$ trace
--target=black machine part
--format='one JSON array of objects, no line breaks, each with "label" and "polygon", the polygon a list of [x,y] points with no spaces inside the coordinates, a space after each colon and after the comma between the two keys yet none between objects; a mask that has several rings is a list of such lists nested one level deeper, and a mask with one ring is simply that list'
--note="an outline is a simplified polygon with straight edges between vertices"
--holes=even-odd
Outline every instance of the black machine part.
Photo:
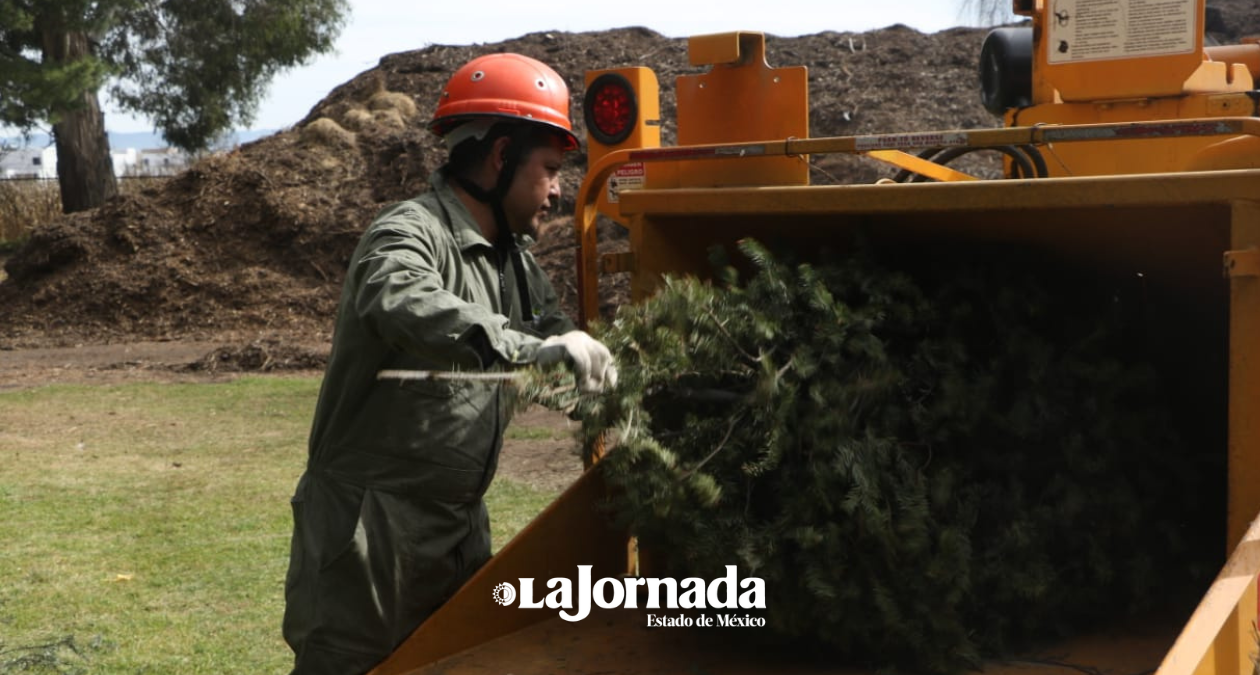
[{"label": "black machine part", "polygon": [[1009,109],[1031,105],[1032,93],[1032,75],[1033,31],[1031,27],[1005,27],[992,30],[983,43],[979,63],[979,73],[982,103],[989,112],[1001,116]]}]

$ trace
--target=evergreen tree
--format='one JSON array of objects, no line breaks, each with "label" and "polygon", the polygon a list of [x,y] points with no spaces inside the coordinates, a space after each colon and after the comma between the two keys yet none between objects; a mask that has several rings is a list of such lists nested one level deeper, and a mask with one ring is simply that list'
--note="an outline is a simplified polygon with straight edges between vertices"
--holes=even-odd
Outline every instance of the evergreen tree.
[{"label": "evergreen tree", "polygon": [[1096,282],[1012,250],[992,255],[937,251],[900,271],[886,267],[865,247],[812,264],[785,262],[754,241],[740,244],[755,273],[746,280],[725,264],[716,283],[670,278],[653,298],[623,310],[599,335],[619,359],[620,383],[607,395],[578,402],[588,440],[603,435],[613,448],[599,464],[613,486],[612,512],[645,546],[665,553],[679,575],[716,577],[728,563],[767,581],[767,623],[779,639],[821,646],[870,665],[949,674],[1025,640],[1071,631],[1116,608],[1136,608],[1191,578],[1187,530],[1203,500],[1197,498],[1201,470],[1178,440],[1155,372],[1136,358],[1127,333],[1128,301]]},{"label": "evergreen tree", "polygon": [[189,152],[204,149],[221,132],[250,121],[267,84],[279,71],[303,63],[313,55],[330,50],[348,9],[344,0],[0,0],[0,123],[27,132],[40,123],[50,123],[56,145],[63,210],[73,212],[97,206],[117,192],[98,93],[104,88],[123,110],[152,119],[167,141]]}]

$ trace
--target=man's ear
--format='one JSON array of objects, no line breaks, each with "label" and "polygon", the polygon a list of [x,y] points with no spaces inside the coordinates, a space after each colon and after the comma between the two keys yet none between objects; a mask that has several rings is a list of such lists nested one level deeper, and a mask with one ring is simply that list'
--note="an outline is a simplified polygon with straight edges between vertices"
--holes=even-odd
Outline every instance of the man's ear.
[{"label": "man's ear", "polygon": [[490,157],[493,166],[497,174],[502,171],[506,162],[506,155],[508,146],[512,140],[508,137],[504,136],[496,139],[493,146]]}]

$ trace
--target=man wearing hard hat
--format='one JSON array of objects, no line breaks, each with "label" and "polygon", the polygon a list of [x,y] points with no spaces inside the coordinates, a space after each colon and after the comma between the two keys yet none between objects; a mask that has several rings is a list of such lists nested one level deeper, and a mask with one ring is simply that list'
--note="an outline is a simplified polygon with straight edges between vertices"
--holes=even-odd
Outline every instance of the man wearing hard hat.
[{"label": "man wearing hard hat", "polygon": [[365,231],[352,257],[340,302],[332,349],[313,422],[307,467],[293,496],[294,528],[286,591],[284,637],[296,653],[294,674],[363,674],[386,657],[490,557],[490,531],[483,496],[493,477],[512,405],[501,379],[379,379],[381,371],[495,372],[532,364],[569,363],[582,390],[597,391],[616,383],[616,370],[608,349],[572,324],[561,312],[551,284],[525,247],[560,196],[559,174],[565,152],[579,147],[568,116],[569,92],[559,75],[543,63],[517,54],[494,54],[473,60],[457,71],[443,91],[430,130],[442,137],[449,151],[448,162],[431,177],[431,192],[385,209]]}]

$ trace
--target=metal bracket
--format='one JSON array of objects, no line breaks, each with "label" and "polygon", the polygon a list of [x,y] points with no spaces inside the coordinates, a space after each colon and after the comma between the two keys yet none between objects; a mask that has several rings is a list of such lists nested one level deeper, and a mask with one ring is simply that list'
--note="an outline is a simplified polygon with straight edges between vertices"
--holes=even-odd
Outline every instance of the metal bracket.
[{"label": "metal bracket", "polygon": [[863,154],[872,158],[943,182],[956,181],[976,181],[976,177],[899,150],[872,150]]},{"label": "metal bracket", "polygon": [[1260,249],[1254,248],[1224,252],[1224,275],[1229,278],[1244,277],[1260,277]]},{"label": "metal bracket", "polygon": [[634,252],[622,252],[620,253],[609,253],[601,256],[601,272],[605,274],[612,274],[626,272],[635,272],[637,269],[637,260]]}]

